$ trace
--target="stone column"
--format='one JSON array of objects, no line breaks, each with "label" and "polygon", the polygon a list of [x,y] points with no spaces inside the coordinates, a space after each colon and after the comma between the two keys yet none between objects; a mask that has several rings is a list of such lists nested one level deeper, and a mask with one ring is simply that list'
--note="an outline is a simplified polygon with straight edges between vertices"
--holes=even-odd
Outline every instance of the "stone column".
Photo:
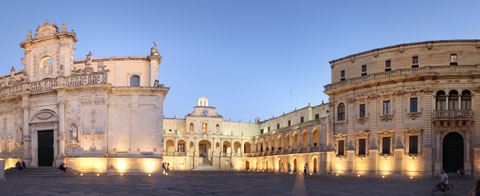
[{"label": "stone column", "polygon": [[57,100],[59,111],[59,134],[58,138],[59,142],[59,150],[57,159],[63,159],[65,156],[65,150],[66,146],[65,143],[66,139],[65,126],[65,102],[63,97],[58,97],[58,102]]},{"label": "stone column", "polygon": [[[405,146],[404,143],[404,136],[403,131],[404,127],[403,122],[404,122],[403,103],[403,98],[404,94],[400,89],[399,91],[401,92],[396,92],[394,96],[394,110],[393,115],[394,113],[395,134],[394,158],[394,171],[400,173],[400,175],[403,171],[403,159]],[[398,84],[397,82],[398,85],[403,86],[403,84]]]},{"label": "stone column", "polygon": [[29,122],[29,112],[30,108],[29,95],[27,94],[23,94],[22,97],[23,120],[23,132],[24,130],[23,145],[24,149],[23,150],[23,155],[22,159],[26,162],[27,165],[31,165],[32,158],[31,155],[31,146],[30,142],[31,140]]},{"label": "stone column", "polygon": [[368,97],[368,106],[367,112],[369,120],[370,129],[369,148],[369,168],[370,172],[376,174],[377,168],[378,154],[379,154],[377,146],[377,115],[378,114],[377,109],[377,95],[375,94],[373,95]]},{"label": "stone column", "polygon": [[[432,158],[433,154],[432,149],[432,141],[433,137],[432,130],[432,112],[433,114],[432,105],[432,100],[434,99],[432,95],[433,91],[430,89],[425,89],[423,96],[423,108],[422,115],[423,127],[424,131],[422,136],[423,140],[422,156],[423,160],[423,170],[425,175],[432,175],[433,170],[432,166],[433,162]],[[432,81],[430,80],[425,81],[425,86],[431,85]]]}]

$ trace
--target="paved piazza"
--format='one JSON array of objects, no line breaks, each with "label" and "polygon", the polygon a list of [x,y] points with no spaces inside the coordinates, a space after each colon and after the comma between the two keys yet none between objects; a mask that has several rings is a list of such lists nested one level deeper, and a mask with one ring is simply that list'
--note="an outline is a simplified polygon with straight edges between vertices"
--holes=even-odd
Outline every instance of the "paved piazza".
[{"label": "paved piazza", "polygon": [[[411,180],[405,177],[388,177],[384,179],[378,177],[366,176],[357,177],[349,176],[334,176],[330,175],[310,176],[266,173],[256,173],[204,172],[176,172],[166,176],[102,176],[98,177],[93,175],[57,177],[23,177],[13,176],[0,183],[0,189],[3,195],[130,195],[252,195],[305,195],[305,186],[308,195],[428,195],[436,182],[434,178],[418,178]],[[459,179],[451,176],[450,181],[455,185],[455,189],[450,195],[466,195],[475,182],[472,178]]]}]

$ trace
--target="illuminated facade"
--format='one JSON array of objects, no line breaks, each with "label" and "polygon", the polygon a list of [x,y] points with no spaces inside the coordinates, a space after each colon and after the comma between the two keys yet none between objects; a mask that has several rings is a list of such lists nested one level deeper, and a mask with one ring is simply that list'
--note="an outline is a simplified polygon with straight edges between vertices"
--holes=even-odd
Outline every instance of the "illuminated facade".
[{"label": "illuminated facade", "polygon": [[[170,163],[172,170],[180,170],[252,170],[279,171],[281,166],[286,172],[289,162],[293,171],[300,171],[307,162],[312,171],[327,171],[327,165],[320,163],[322,159],[325,164],[327,159],[328,141],[327,137],[320,137],[320,135],[327,135],[327,113],[328,105],[324,104],[317,106],[309,106],[281,116],[260,122],[250,123],[224,121],[223,117],[216,113],[216,108],[208,106],[208,98],[198,98],[198,105],[194,107],[194,111],[183,119],[164,119],[164,161]],[[330,157],[334,154],[330,152]]]},{"label": "illuminated facade", "polygon": [[479,174],[480,168],[480,100],[476,95],[478,91],[478,78],[480,59],[480,40],[452,40],[448,41],[431,41],[399,45],[367,51],[331,61],[332,83],[325,86],[325,92],[329,97],[329,126],[333,136],[334,158],[331,162],[333,166],[332,171],[339,173],[373,173],[385,175],[396,174],[411,175],[431,175],[438,174],[442,168],[451,173],[463,167],[467,175]]},{"label": "illuminated facade", "polygon": [[[222,117],[204,115],[201,110],[210,108],[200,99],[195,111],[184,119],[164,119],[164,156],[166,162],[171,162],[174,169],[186,170],[193,169],[250,170],[263,171],[286,171],[289,163],[293,171],[300,171],[307,164],[310,172],[315,173],[394,175],[416,176],[438,174],[442,168],[451,173],[463,168],[468,176],[480,173],[480,116],[475,114],[480,113],[480,100],[474,95],[479,92],[477,75],[480,70],[480,40],[451,40],[404,44],[367,51],[331,61],[332,83],[325,86],[325,92],[329,97],[329,104],[303,108],[276,118],[254,123],[242,123],[224,122]],[[203,142],[209,147],[205,156]]]},{"label": "illuminated facade", "polygon": [[78,41],[75,33],[67,30],[64,23],[60,30],[56,25],[47,22],[38,27],[34,36],[29,30],[27,39],[19,45],[26,51],[22,61],[24,69],[18,72],[12,67],[11,74],[0,77],[0,128],[0,154],[10,166],[11,160],[23,159],[29,167],[48,166],[57,166],[64,161],[69,167],[82,172],[156,172],[162,160],[162,128],[163,108],[163,101],[169,89],[158,83],[158,69],[162,58],[154,45],[149,56],[94,58],[90,52],[84,60],[73,60],[74,50],[74,43]]}]

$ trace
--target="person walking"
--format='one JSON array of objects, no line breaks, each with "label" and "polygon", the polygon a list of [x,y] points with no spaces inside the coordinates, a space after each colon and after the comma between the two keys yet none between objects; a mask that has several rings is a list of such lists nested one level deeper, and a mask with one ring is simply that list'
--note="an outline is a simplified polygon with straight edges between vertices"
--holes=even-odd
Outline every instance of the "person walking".
[{"label": "person walking", "polygon": [[291,166],[290,163],[288,163],[287,168],[287,169],[290,174],[291,170]]},{"label": "person walking", "polygon": [[308,169],[308,167],[307,162],[304,166],[304,175],[307,175]]}]

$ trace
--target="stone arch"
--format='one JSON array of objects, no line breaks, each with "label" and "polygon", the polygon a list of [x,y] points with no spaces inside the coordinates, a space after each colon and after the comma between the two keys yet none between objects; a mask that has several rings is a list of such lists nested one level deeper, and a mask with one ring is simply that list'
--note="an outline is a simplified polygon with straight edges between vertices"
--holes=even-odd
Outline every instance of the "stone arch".
[{"label": "stone arch", "polygon": [[282,147],[282,143],[283,139],[281,134],[277,136],[277,149],[280,150],[278,151],[283,150]]},{"label": "stone arch", "polygon": [[294,132],[292,136],[293,136],[292,139],[293,144],[292,148],[295,149],[297,149],[299,147],[299,143],[298,139],[299,137],[298,132]]},{"label": "stone arch", "polygon": [[250,162],[247,160],[246,159],[245,166],[245,170],[248,171],[250,170]]},{"label": "stone arch", "polygon": [[168,139],[166,142],[166,151],[169,153],[173,153],[175,152],[174,141],[172,139]]},{"label": "stone arch", "polygon": [[240,142],[239,141],[235,141],[234,144],[234,153],[241,153],[242,146]]},{"label": "stone arch", "polygon": [[231,145],[230,141],[224,141],[222,147],[223,145],[223,148],[222,152],[225,153],[230,153],[231,151]]},{"label": "stone arch", "polygon": [[314,128],[312,131],[312,143],[313,147],[319,147],[320,145],[320,133],[319,128]]},{"label": "stone arch", "polygon": [[307,130],[303,130],[302,133],[302,143],[301,141],[302,146],[300,147],[304,148],[307,148],[309,143],[309,139],[308,132]]},{"label": "stone arch", "polygon": [[317,156],[313,156],[312,161],[312,173],[318,173],[318,160]]},{"label": "stone arch", "polygon": [[49,122],[58,121],[58,116],[53,110],[47,109],[43,109],[38,112],[30,119],[30,123],[36,123]]},{"label": "stone arch", "polygon": [[179,141],[178,139],[177,146],[177,152],[185,152],[186,144],[185,140],[181,139]]},{"label": "stone arch", "polygon": [[251,153],[251,146],[250,142],[245,142],[244,145],[244,153]]},{"label": "stone arch", "polygon": [[292,171],[294,172],[298,172],[298,162],[296,157],[293,157],[292,162]]},{"label": "stone arch", "polygon": [[458,169],[464,169],[465,147],[465,142],[464,138],[466,138],[461,134],[457,132],[449,132],[444,135],[442,139],[442,168],[447,172],[454,172]]},{"label": "stone arch", "polygon": [[284,139],[285,150],[286,149],[290,149],[291,148],[290,141],[290,135],[289,134],[285,134]]}]

